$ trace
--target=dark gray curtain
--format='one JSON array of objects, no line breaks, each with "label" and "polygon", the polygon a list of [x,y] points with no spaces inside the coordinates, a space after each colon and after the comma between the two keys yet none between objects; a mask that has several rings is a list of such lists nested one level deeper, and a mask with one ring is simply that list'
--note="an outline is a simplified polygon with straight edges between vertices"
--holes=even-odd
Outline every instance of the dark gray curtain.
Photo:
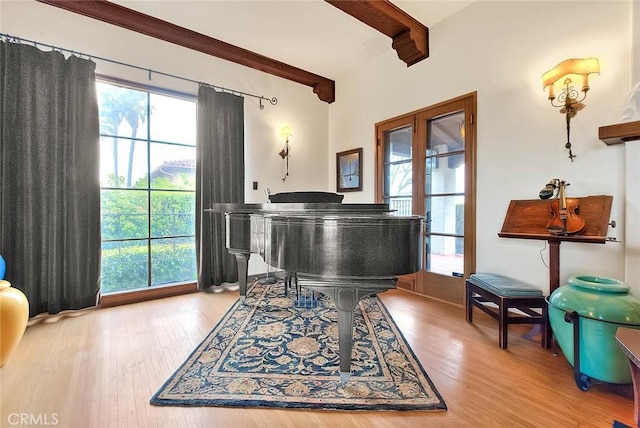
[{"label": "dark gray curtain", "polygon": [[238,281],[235,257],[229,254],[225,246],[225,221],[223,213],[211,213],[203,211],[212,207],[212,203],[244,203],[244,98],[233,94],[215,91],[212,87],[201,86],[198,93],[197,116],[196,185],[196,247],[198,267],[198,286],[202,289],[225,282],[234,282]]},{"label": "dark gray curtain", "polygon": [[23,291],[29,300],[30,316],[45,312],[56,313],[68,309],[79,309],[95,305],[100,286],[100,250],[99,118],[93,62],[72,56],[67,60],[61,52],[44,52],[32,46],[0,41],[0,252],[7,261],[6,279],[15,287]]}]

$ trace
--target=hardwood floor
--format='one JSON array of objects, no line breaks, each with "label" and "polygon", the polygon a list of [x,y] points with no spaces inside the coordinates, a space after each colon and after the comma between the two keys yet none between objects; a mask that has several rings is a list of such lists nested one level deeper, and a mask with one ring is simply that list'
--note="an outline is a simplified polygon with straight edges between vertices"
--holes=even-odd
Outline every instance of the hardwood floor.
[{"label": "hardwood floor", "polygon": [[498,348],[496,322],[479,311],[474,312],[474,325],[466,323],[463,308],[432,300],[401,290],[392,290],[380,296],[449,407],[447,412],[366,412],[150,406],[149,399],[201,341],[237,298],[237,291],[226,291],[216,294],[203,292],[122,306],[86,311],[80,314],[31,322],[20,345],[6,366],[0,369],[0,426],[116,427],[120,428],[145,427],[395,427],[611,427],[614,420],[633,426],[633,400],[631,387],[596,383],[585,393],[575,386],[571,368],[560,352],[558,357],[540,347],[539,342],[520,338],[527,326],[511,326],[508,351]]}]

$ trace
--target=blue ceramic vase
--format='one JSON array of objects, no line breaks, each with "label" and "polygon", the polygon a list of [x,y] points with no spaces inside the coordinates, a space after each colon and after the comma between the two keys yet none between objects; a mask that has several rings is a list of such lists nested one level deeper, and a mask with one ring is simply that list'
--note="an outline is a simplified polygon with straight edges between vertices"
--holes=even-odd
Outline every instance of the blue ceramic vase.
[{"label": "blue ceramic vase", "polygon": [[556,339],[569,363],[574,367],[574,351],[573,324],[565,320],[565,313],[577,312],[580,332],[580,372],[594,379],[606,382],[620,384],[628,384],[632,382],[627,358],[617,344],[615,338],[616,329],[620,326],[640,329],[640,301],[629,292],[629,285],[616,279],[586,275],[577,275],[569,278],[568,284],[556,289],[549,298],[549,320]]},{"label": "blue ceramic vase", "polygon": [[4,277],[6,270],[6,263],[3,257],[0,254],[0,280],[4,279]]}]

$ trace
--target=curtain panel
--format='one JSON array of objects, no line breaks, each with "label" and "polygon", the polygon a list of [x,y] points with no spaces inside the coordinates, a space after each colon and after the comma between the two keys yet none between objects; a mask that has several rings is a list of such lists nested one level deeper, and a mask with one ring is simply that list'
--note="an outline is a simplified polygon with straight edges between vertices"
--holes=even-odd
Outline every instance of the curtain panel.
[{"label": "curtain panel", "polygon": [[95,81],[95,62],[72,56],[67,59],[59,52],[44,52],[32,46],[1,41],[0,46],[0,251],[7,263],[6,279],[28,296],[31,316],[45,312],[53,314],[69,309],[79,309],[95,305],[100,289],[100,249],[99,120]]},{"label": "curtain panel", "polygon": [[226,250],[225,229],[225,219],[223,213],[212,213],[203,211],[212,207],[212,203],[244,203],[244,98],[230,93],[216,91],[212,88],[204,85],[199,88],[197,108],[196,167],[196,246],[198,273],[198,287],[202,289],[238,281],[235,258]]}]

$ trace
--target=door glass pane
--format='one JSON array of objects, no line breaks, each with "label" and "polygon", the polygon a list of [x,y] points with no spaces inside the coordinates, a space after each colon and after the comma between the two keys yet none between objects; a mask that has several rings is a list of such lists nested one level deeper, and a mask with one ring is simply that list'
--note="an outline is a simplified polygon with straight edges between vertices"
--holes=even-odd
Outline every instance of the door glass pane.
[{"label": "door glass pane", "polygon": [[401,216],[407,216],[412,215],[412,199],[410,195],[405,197],[395,197],[389,198],[387,202],[391,210],[394,210],[394,215]]},{"label": "door glass pane", "polygon": [[412,126],[408,126],[385,132],[385,160],[388,162],[394,162],[412,159]]},{"label": "door glass pane", "polygon": [[427,233],[435,233],[457,235],[464,236],[464,195],[454,195],[452,196],[446,196],[428,197],[425,201],[425,209],[427,222],[426,229]]},{"label": "door glass pane", "polygon": [[460,237],[454,237],[434,235],[427,235],[425,241],[426,249],[426,270],[431,272],[449,276],[463,276],[464,272],[464,257],[463,252],[464,238]]},{"label": "door glass pane", "polygon": [[448,155],[436,157],[427,157],[425,161],[425,196],[432,194],[464,193],[465,185],[465,171],[464,154],[457,154],[455,155]]},{"label": "door glass pane", "polygon": [[387,196],[408,196],[410,199],[412,192],[412,166],[411,161],[399,162],[401,163],[388,164],[384,166],[385,176],[385,189],[388,189]]},{"label": "door glass pane", "polygon": [[404,127],[384,132],[384,175],[383,186],[384,202],[389,204],[392,209],[396,210],[395,215],[411,215],[413,181],[412,172],[412,126]]},{"label": "door glass pane", "polygon": [[439,154],[465,150],[464,111],[452,114],[432,119],[427,122],[427,130],[429,137],[427,141],[427,150]]}]

